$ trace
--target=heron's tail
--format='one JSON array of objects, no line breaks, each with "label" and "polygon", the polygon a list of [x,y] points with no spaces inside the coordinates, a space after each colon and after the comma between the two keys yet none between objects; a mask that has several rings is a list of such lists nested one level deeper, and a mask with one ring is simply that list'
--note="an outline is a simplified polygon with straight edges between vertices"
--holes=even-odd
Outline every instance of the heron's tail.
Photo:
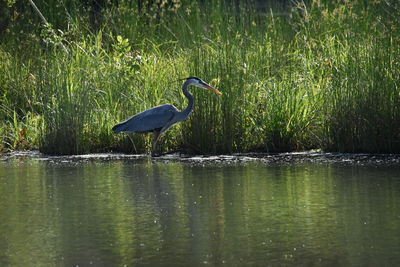
[{"label": "heron's tail", "polygon": [[117,124],[112,127],[112,131],[115,133],[119,133],[125,130],[126,126],[125,127],[125,122],[120,122],[122,123]]}]

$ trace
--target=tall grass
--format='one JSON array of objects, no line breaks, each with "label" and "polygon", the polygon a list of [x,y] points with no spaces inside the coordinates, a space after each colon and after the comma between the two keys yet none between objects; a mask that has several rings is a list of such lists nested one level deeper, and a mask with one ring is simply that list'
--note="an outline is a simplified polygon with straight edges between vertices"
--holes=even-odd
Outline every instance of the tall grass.
[{"label": "tall grass", "polygon": [[[51,5],[60,12],[70,11],[66,24],[59,18],[49,16],[48,20],[61,29],[55,37],[49,29],[18,27],[17,23],[11,27],[7,38],[2,38],[0,45],[0,106],[2,150],[35,147],[46,153],[55,154],[74,154],[104,151],[122,151],[132,153],[143,153],[150,148],[151,137],[147,135],[114,135],[110,128],[116,123],[134,114],[159,104],[170,103],[184,109],[186,103],[176,79],[194,75],[200,77],[222,91],[222,97],[195,88],[191,90],[195,97],[195,110],[189,120],[171,128],[160,141],[165,151],[180,145],[195,153],[226,153],[252,151],[287,151],[316,148],[333,151],[400,152],[400,90],[399,86],[400,60],[399,28],[400,6],[397,2],[379,1],[365,6],[363,0],[345,4],[315,1],[307,5],[302,3],[278,16],[273,10],[264,14],[257,14],[251,1],[236,7],[226,6],[225,1],[212,1],[206,6],[200,6],[193,2],[184,2],[182,7],[152,17],[138,13],[134,6],[122,1],[120,6],[104,10],[104,27],[95,33],[90,30],[88,17],[79,11],[79,5],[60,6],[56,4]],[[57,42],[63,42],[69,50],[69,56],[57,47]],[[18,45],[20,41],[32,44],[30,52]],[[24,146],[20,141],[23,133]]]},{"label": "tall grass", "polygon": [[327,147],[334,150],[347,151],[388,152],[399,151],[400,147],[400,106],[399,81],[394,72],[396,61],[393,57],[397,52],[393,51],[393,46],[391,42],[385,44],[386,40],[372,39],[364,41],[363,45],[351,44],[348,55],[338,57],[336,69],[332,75],[332,89],[329,93],[331,101],[327,125],[328,135],[331,139],[327,141]]}]

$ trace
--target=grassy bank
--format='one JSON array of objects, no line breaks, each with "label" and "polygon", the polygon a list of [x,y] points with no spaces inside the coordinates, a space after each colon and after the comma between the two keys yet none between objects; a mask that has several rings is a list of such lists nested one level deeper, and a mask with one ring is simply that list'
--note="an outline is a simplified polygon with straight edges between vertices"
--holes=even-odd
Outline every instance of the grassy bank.
[{"label": "grassy bank", "polygon": [[[35,13],[26,11],[25,16],[15,20],[1,36],[0,51],[0,128],[1,150],[35,148],[49,154],[74,154],[105,151],[144,152],[149,150],[151,135],[114,135],[110,129],[114,124],[140,111],[162,103],[171,103],[183,109],[187,103],[180,91],[181,84],[173,81],[188,76],[198,76],[222,91],[223,95],[219,97],[197,89],[191,90],[195,97],[195,110],[189,120],[173,127],[161,140],[164,150],[184,146],[197,153],[226,153],[252,151],[286,151],[319,148],[331,151],[354,152],[400,152],[400,5],[395,1],[376,1],[367,5],[362,1],[341,4],[319,1],[264,13],[256,13],[251,1],[238,7],[226,6],[223,1],[212,1],[206,6],[199,6],[194,2],[183,2],[178,6],[157,12],[139,13],[137,7],[121,0],[120,6],[107,7],[103,11],[102,24],[94,30],[90,23],[90,17],[77,6],[73,6],[42,5],[44,15],[54,24],[53,28],[43,27]],[[68,56],[59,46],[60,41],[68,48]],[[32,23],[26,27],[27,19]]]}]

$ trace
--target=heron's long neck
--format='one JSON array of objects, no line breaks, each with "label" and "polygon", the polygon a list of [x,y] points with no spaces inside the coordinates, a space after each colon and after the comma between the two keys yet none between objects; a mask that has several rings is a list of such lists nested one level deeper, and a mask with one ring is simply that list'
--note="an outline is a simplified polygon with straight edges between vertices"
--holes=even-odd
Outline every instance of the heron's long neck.
[{"label": "heron's long neck", "polygon": [[194,98],[193,96],[188,90],[189,83],[187,81],[183,84],[182,89],[183,93],[186,97],[188,100],[188,106],[181,112],[183,121],[184,120],[189,116],[193,109],[194,105]]}]

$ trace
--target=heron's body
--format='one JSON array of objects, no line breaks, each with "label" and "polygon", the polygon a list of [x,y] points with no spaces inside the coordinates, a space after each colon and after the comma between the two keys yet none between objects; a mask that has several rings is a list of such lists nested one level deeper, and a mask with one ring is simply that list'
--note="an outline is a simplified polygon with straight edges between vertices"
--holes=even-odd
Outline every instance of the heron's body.
[{"label": "heron's body", "polygon": [[163,128],[167,126],[168,127],[172,125],[177,122],[176,120],[179,110],[175,106],[168,104],[157,106],[139,113],[124,121],[118,124],[113,127],[113,131],[116,133],[122,132],[133,133],[144,133],[156,131],[162,131]]},{"label": "heron's body", "polygon": [[149,109],[137,114],[126,120],[114,126],[112,129],[115,133],[125,132],[130,133],[142,133],[153,132],[154,136],[152,150],[152,156],[155,156],[156,144],[161,133],[165,131],[174,124],[187,119],[193,109],[194,103],[194,99],[188,90],[188,85],[193,85],[213,91],[217,94],[221,94],[221,93],[198,78],[194,77],[187,78],[182,87],[182,91],[188,100],[188,105],[184,110],[180,111],[173,105],[169,104],[160,105]]}]

